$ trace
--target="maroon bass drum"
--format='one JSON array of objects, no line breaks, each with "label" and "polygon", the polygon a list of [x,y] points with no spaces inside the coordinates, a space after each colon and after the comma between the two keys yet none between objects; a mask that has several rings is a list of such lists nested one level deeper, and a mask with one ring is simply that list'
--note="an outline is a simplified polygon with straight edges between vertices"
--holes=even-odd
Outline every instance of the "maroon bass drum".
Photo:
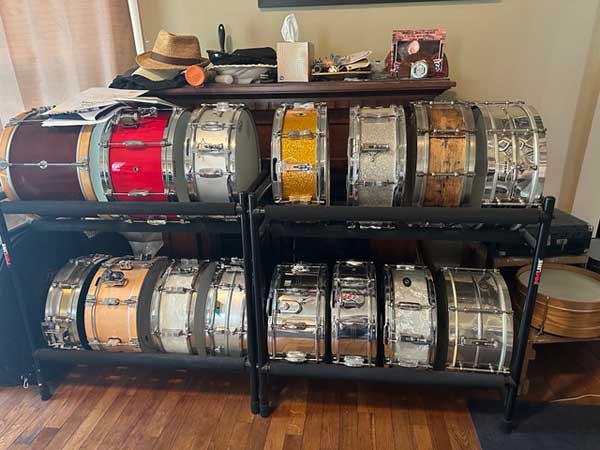
[{"label": "maroon bass drum", "polygon": [[0,138],[0,182],[8,200],[96,200],[91,182],[88,163],[92,126],[41,127],[45,117],[40,114],[45,111],[39,109],[23,113],[9,121]]}]

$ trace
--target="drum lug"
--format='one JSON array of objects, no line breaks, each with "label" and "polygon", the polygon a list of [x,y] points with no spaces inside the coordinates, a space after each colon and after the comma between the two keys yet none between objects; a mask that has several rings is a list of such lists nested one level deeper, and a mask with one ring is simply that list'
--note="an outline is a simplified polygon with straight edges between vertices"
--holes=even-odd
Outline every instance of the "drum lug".
[{"label": "drum lug", "polygon": [[397,307],[402,310],[417,311],[427,310],[428,309],[432,309],[431,305],[427,305],[411,302],[399,302],[395,303],[396,306]]},{"label": "drum lug", "polygon": [[149,225],[156,226],[160,226],[168,224],[166,219],[160,219],[156,218],[154,219],[147,219],[146,222]]},{"label": "drum lug", "polygon": [[86,305],[95,305],[97,303],[97,299],[94,297],[87,297],[85,301]]},{"label": "drum lug", "polygon": [[137,304],[138,300],[138,298],[137,296],[133,296],[121,302],[125,304],[127,305],[130,306]]},{"label": "drum lug", "polygon": [[200,170],[196,172],[198,176],[205,178],[220,178],[224,176],[226,172],[221,169],[200,169]]},{"label": "drum lug", "polygon": [[285,360],[291,363],[303,363],[307,361],[307,354],[303,352],[299,351],[287,351],[285,355]]},{"label": "drum lug", "polygon": [[100,300],[100,303],[107,306],[118,306],[121,302],[121,300],[117,298],[106,298]]},{"label": "drum lug", "polygon": [[432,341],[429,339],[422,336],[406,335],[401,335],[400,338],[400,342],[409,343],[417,345],[431,345]]},{"label": "drum lug", "polygon": [[345,355],[344,358],[343,365],[347,366],[348,367],[355,367],[353,368],[362,367],[364,364],[364,358],[361,356],[349,355]]},{"label": "drum lug", "polygon": [[281,324],[281,328],[285,329],[286,330],[306,330],[308,325],[304,322],[283,322],[285,323]]},{"label": "drum lug", "polygon": [[150,192],[147,190],[134,190],[136,191],[131,191],[127,193],[128,196],[134,198],[141,198],[146,197],[150,195]]},{"label": "drum lug", "polygon": [[302,310],[302,306],[299,302],[291,300],[285,300],[287,301],[282,301],[278,306],[278,313],[287,314],[299,314]]},{"label": "drum lug", "polygon": [[160,292],[167,294],[186,294],[195,292],[196,291],[192,288],[182,287],[181,286],[175,287],[166,287],[166,288],[161,286],[159,289]]},{"label": "drum lug", "polygon": [[[9,167],[9,163],[5,160],[0,160],[0,170],[5,170]],[[8,124],[7,126],[9,126]]]},{"label": "drum lug", "polygon": [[498,348],[498,342],[494,340],[486,339],[469,338],[465,336],[460,336],[459,340],[459,344],[463,346],[489,347],[494,348]]}]

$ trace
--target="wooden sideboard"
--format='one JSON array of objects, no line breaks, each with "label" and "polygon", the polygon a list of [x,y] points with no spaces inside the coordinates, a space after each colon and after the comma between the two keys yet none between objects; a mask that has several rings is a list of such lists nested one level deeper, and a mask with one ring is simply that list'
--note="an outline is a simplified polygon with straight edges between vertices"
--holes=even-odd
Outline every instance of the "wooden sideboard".
[{"label": "wooden sideboard", "polygon": [[260,141],[262,159],[269,159],[273,112],[281,103],[306,102],[326,102],[328,107],[330,154],[332,170],[346,170],[349,107],[356,105],[367,106],[386,106],[390,104],[407,105],[410,101],[423,100],[431,100],[457,84],[453,80],[446,79],[357,81],[328,81],[301,83],[280,83],[237,85],[210,84],[203,87],[186,87],[161,91],[157,95],[166,100],[182,106],[194,107],[204,103],[214,103],[220,101],[228,101],[234,103],[244,103],[252,112],[256,123]]}]

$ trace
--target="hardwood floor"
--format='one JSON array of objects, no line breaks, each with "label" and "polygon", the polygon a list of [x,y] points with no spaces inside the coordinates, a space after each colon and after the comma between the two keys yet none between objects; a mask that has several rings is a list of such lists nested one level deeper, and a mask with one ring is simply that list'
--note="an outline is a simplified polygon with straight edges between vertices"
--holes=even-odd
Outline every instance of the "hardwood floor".
[{"label": "hardwood floor", "polygon": [[[269,418],[254,417],[249,410],[246,378],[242,375],[226,375],[133,369],[95,370],[77,366],[62,382],[49,402],[41,402],[36,388],[0,388],[0,450],[63,449],[226,449],[239,450],[246,449],[327,450],[424,449],[455,450],[480,449],[467,406],[467,396],[499,396],[495,391],[421,387],[296,379],[273,379],[272,397],[278,406]],[[566,344],[538,347],[538,356],[531,366],[531,391],[527,398],[536,401],[600,392],[600,343],[587,344]],[[586,398],[575,403],[600,404],[600,398]]]}]

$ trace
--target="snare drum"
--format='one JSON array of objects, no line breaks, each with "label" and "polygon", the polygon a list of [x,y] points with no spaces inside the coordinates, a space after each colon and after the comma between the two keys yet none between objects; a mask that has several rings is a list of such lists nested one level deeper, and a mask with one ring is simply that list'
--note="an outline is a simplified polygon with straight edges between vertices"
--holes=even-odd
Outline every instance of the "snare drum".
[{"label": "snare drum", "polygon": [[88,346],[82,320],[85,303],[85,299],[90,283],[100,264],[110,257],[103,255],[91,255],[72,259],[56,274],[48,292],[45,309],[45,319],[42,323],[42,330],[49,346],[53,348],[61,348],[78,349]]},{"label": "snare drum", "polygon": [[271,284],[269,300],[269,353],[273,359],[284,359],[290,362],[299,363],[307,361],[319,362],[323,360],[325,348],[325,329],[327,294],[328,274],[327,264],[310,264],[300,263],[292,265],[277,265]]},{"label": "snare drum", "polygon": [[512,310],[509,291],[503,278],[498,271],[474,269],[443,268],[444,288],[448,307],[449,323],[449,333],[447,366],[451,369],[497,373],[508,373],[510,364],[513,344],[513,329]]},{"label": "snare drum", "polygon": [[373,366],[376,362],[377,346],[377,294],[375,268],[373,263],[349,261],[347,262],[338,262],[334,268],[333,282],[331,298],[332,319],[332,344],[333,362],[351,367]]},{"label": "snare drum", "polygon": [[206,352],[210,355],[244,357],[247,350],[246,344],[247,324],[245,298],[245,290],[244,269],[241,261],[236,259],[223,260],[218,263],[206,300],[205,325]]},{"label": "snare drum", "polygon": [[247,190],[260,174],[260,153],[256,128],[251,114],[241,105],[218,103],[214,105],[205,105],[193,112],[188,127],[186,140],[185,171],[191,200],[206,202],[236,202],[240,191]]},{"label": "snare drum", "polygon": [[163,274],[154,290],[151,305],[150,324],[153,345],[159,352],[198,354],[200,349],[204,354],[204,335],[202,331],[204,327],[204,302],[216,265],[205,261],[200,263],[196,260],[187,260],[183,259],[172,262]]},{"label": "snare drum", "polygon": [[432,206],[455,207],[469,205],[472,201],[471,196],[476,167],[476,145],[475,124],[471,108],[461,103],[449,102],[417,102],[412,104],[416,131],[415,176],[413,194],[413,206]]},{"label": "snare drum", "polygon": [[157,279],[164,270],[164,264],[167,258],[155,258],[151,260],[137,260],[130,257],[117,257],[104,262],[94,276],[86,297],[84,316],[85,331],[89,345],[94,350],[121,352],[138,352],[142,351],[138,335],[145,336],[144,330],[149,327],[149,304]]},{"label": "snare drum", "polygon": [[301,105],[284,105],[277,109],[274,117],[271,147],[273,196],[276,203],[329,204],[329,156],[327,132],[327,109],[325,104],[315,104],[309,103]]},{"label": "snare drum", "polygon": [[546,132],[541,117],[534,108],[521,102],[510,102],[482,102],[473,104],[473,111],[477,128],[477,152],[487,156],[483,159],[485,179],[475,188],[483,193],[482,205],[516,206],[537,204],[541,200],[545,178],[547,149]]},{"label": "snare drum", "polygon": [[23,113],[8,122],[0,137],[0,182],[8,200],[96,200],[92,186],[88,164],[90,139],[92,126],[42,127],[42,123],[47,117],[40,115],[50,108],[43,108]]},{"label": "snare drum", "polygon": [[395,206],[400,204],[403,195],[406,166],[406,123],[403,109],[391,104],[388,108],[353,107],[350,111],[350,122],[348,146],[348,164],[347,187],[348,204],[363,206]]},{"label": "snare drum", "polygon": [[189,197],[183,162],[185,135],[190,113],[181,109],[162,110],[155,107],[143,108],[139,107],[121,111],[104,126],[99,155],[100,178],[103,192],[109,201],[189,201]]},{"label": "snare drum", "polygon": [[436,293],[431,273],[427,267],[395,265],[384,267],[384,276],[386,315],[386,322],[384,336],[386,362],[391,365],[395,365],[407,367],[433,367],[436,352],[437,338],[437,320]]}]

